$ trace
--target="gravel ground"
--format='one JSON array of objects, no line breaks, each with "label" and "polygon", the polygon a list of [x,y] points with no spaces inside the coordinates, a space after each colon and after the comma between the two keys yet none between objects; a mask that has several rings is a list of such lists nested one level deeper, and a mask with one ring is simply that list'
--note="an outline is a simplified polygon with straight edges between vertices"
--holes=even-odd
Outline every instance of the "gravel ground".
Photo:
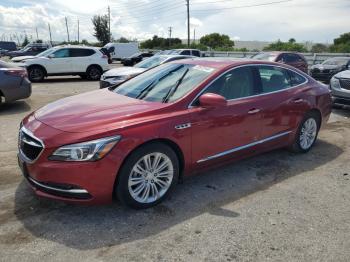
[{"label": "gravel ground", "polygon": [[16,162],[16,145],[19,122],[28,113],[52,101],[75,94],[97,89],[99,83],[83,81],[78,78],[51,78],[42,83],[34,84],[32,98],[0,107],[0,261],[183,261],[350,261],[350,166],[349,162],[350,144],[350,110],[335,110],[328,125],[320,132],[319,140],[312,151],[307,154],[296,155],[283,150],[277,150],[186,179],[184,183],[178,186],[171,198],[155,208],[139,211],[122,208],[118,203],[97,207],[75,206],[37,198],[22,178]]}]

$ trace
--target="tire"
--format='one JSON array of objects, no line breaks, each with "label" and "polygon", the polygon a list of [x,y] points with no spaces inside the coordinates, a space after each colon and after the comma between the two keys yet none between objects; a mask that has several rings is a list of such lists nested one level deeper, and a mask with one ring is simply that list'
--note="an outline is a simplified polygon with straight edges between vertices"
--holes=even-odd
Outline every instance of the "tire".
[{"label": "tire", "polygon": [[28,69],[28,77],[30,81],[35,82],[39,82],[43,80],[45,76],[45,72],[44,69],[39,66],[33,66]]},{"label": "tire", "polygon": [[312,112],[308,113],[307,113],[301,122],[297,130],[297,132],[293,143],[290,147],[289,149],[293,152],[298,153],[305,153],[309,151],[313,146],[317,139],[318,134],[320,127],[320,123],[321,121],[319,117],[316,113]]},{"label": "tire", "polygon": [[86,72],[87,78],[89,80],[95,81],[100,80],[100,78],[102,74],[102,70],[97,66],[89,66]]},{"label": "tire", "polygon": [[1,93],[0,94],[0,105],[5,103],[5,100]]},{"label": "tire", "polygon": [[[142,209],[154,206],[163,201],[171,192],[177,183],[179,175],[179,161],[175,152],[168,146],[162,143],[151,143],[137,149],[128,157],[120,170],[115,188],[115,193],[120,202],[125,206],[137,209]],[[145,159],[149,159],[148,165],[152,168],[147,168]],[[155,170],[157,166],[161,172],[156,172]],[[142,170],[148,170],[148,172],[142,172]],[[136,168],[140,172],[135,172]],[[157,165],[156,166],[157,160],[159,160]]]}]

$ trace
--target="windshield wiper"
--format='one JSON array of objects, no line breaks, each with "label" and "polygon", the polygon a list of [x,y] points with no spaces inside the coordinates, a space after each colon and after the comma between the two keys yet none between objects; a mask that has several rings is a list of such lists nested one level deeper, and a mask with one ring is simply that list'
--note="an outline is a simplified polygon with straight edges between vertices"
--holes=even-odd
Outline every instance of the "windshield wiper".
[{"label": "windshield wiper", "polygon": [[170,71],[164,75],[160,78],[152,82],[152,83],[142,90],[138,96],[135,97],[138,99],[142,99],[147,96],[147,95],[152,89],[158,83],[169,75],[176,71],[184,65],[181,65],[181,66],[174,69]]},{"label": "windshield wiper", "polygon": [[167,102],[174,94],[175,93],[182,82],[187,73],[188,73],[189,69],[190,68],[187,68],[181,77],[182,78],[179,78],[175,86],[170,88],[169,90],[162,100],[163,103]]}]

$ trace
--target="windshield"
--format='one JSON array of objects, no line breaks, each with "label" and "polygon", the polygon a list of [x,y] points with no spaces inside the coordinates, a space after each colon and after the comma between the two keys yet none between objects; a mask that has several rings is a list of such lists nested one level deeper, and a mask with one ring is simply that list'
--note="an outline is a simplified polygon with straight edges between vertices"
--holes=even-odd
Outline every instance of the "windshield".
[{"label": "windshield", "polygon": [[159,65],[169,57],[163,56],[154,56],[152,57],[147,59],[140,62],[133,67],[142,68],[144,68],[149,69],[147,68],[152,68]]},{"label": "windshield", "polygon": [[49,48],[51,49],[48,49],[36,55],[36,57],[43,57],[48,55],[54,51],[56,49],[52,48]]},{"label": "windshield", "polygon": [[262,60],[274,62],[277,57],[277,54],[267,53],[259,53],[257,54],[253,56],[252,55],[252,59]]},{"label": "windshield", "polygon": [[350,59],[350,58],[330,58],[332,59],[328,59],[321,64],[326,65],[333,65],[342,66],[347,64]]},{"label": "windshield", "polygon": [[165,64],[141,74],[118,86],[114,91],[116,93],[141,100],[166,103],[175,101],[182,97],[192,90],[208,77],[215,70],[212,68],[189,64],[180,64],[177,63],[173,64]]}]

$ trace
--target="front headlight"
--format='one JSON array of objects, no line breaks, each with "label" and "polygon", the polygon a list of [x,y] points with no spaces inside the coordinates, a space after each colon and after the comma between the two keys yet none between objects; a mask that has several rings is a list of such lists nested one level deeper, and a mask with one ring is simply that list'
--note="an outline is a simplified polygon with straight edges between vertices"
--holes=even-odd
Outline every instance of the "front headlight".
[{"label": "front headlight", "polygon": [[339,89],[341,88],[340,83],[338,78],[334,77],[332,77],[330,82],[330,86],[333,90],[333,88],[335,89]]},{"label": "front headlight", "polygon": [[68,145],[63,146],[57,149],[49,158],[49,160],[60,161],[94,161],[98,160],[102,158],[111,151],[114,146],[118,143],[122,136],[113,136],[86,142]]}]

